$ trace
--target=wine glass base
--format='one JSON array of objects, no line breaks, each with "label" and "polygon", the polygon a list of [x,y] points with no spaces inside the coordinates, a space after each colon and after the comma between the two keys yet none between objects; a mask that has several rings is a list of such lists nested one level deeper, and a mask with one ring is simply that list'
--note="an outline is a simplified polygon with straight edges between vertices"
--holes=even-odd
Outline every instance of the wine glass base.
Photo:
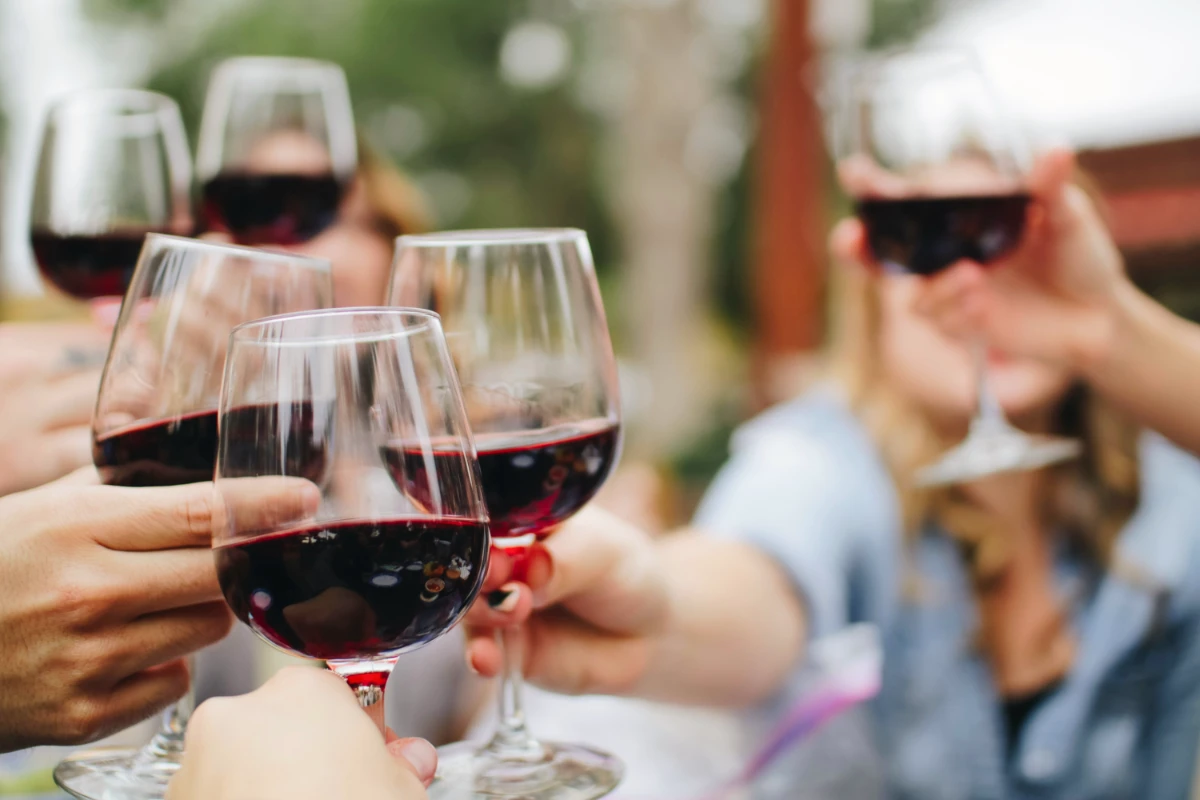
[{"label": "wine glass base", "polygon": [[437,776],[428,791],[430,800],[493,800],[498,797],[507,800],[592,800],[608,795],[619,783],[625,771],[622,762],[611,754],[579,745],[541,741],[542,757],[532,761],[504,761],[492,755],[478,742],[458,742],[438,749],[439,761]]},{"label": "wine glass base", "polygon": [[82,800],[162,800],[165,796],[168,784],[180,765],[178,761],[170,758],[147,758],[143,750],[132,748],[98,748],[73,754],[57,765],[54,772],[54,779],[57,785],[69,794]]},{"label": "wine glass base", "polygon": [[1038,469],[1078,457],[1082,451],[1082,444],[1077,440],[1057,437],[1028,435],[1013,428],[994,432],[974,432],[963,442],[946,453],[936,462],[919,470],[916,475],[916,485],[922,487],[935,487],[968,482],[993,475]]}]

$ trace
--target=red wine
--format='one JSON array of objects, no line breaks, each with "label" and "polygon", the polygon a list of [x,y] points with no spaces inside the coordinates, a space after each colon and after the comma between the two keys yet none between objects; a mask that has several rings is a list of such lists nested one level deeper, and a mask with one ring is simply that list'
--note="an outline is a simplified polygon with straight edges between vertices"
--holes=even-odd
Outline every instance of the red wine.
[{"label": "red wine", "polygon": [[60,234],[44,229],[33,229],[31,238],[35,259],[44,278],[62,291],[74,297],[85,300],[109,296],[123,296],[131,279],[147,230],[112,231],[108,233],[91,235],[77,234]]},{"label": "red wine", "polygon": [[225,599],[236,615],[272,644],[291,652],[326,660],[358,659],[392,655],[435,639],[456,623],[477,595],[485,572],[488,549],[487,525],[480,521],[449,517],[350,521],[313,525],[214,548],[216,568]]},{"label": "red wine", "polygon": [[941,197],[936,198],[868,199],[857,201],[856,212],[866,226],[868,243],[875,260],[886,267],[924,276],[934,274],[963,259],[987,265],[1016,248],[1024,231],[1027,209],[1031,199],[1027,194]]},{"label": "red wine", "polygon": [[[560,523],[575,513],[593,497],[605,481],[616,460],[620,428],[605,419],[521,433],[476,435],[476,441],[484,494],[491,521],[491,535],[498,539],[528,535],[547,536]],[[427,464],[421,453],[399,446],[391,446],[384,453],[395,480],[419,503],[428,504]],[[435,452],[434,461],[449,457]]]},{"label": "red wine", "polygon": [[[326,416],[333,411],[328,404],[299,402],[245,406],[227,410],[222,419],[222,477],[229,478],[267,476],[287,476],[304,478],[318,484],[322,483],[327,468],[329,443],[328,432],[332,426]],[[273,442],[272,446],[264,447],[263,442]],[[319,416],[321,424],[315,422]]]},{"label": "red wine", "polygon": [[175,485],[213,480],[217,444],[217,411],[205,411],[169,419],[137,424],[116,430],[96,439],[93,444],[93,459],[103,482],[110,485],[143,487]]},{"label": "red wine", "polygon": [[[218,444],[218,419],[216,411],[203,411],[177,417],[132,425],[107,433],[93,442],[93,460],[105,484],[126,486],[165,486],[213,480]],[[313,406],[309,402],[282,407],[285,424],[280,426],[281,407],[276,405],[248,406],[227,411],[223,422],[226,428],[224,476],[284,475],[303,477],[318,483],[325,471],[326,457],[325,443],[313,436]],[[269,433],[278,438],[282,445],[265,454],[259,446],[260,438]]]},{"label": "red wine", "polygon": [[202,216],[207,230],[231,234],[240,243],[253,245],[276,244],[290,245],[304,242],[316,236],[335,222],[342,195],[342,184],[332,175],[229,173],[219,174],[203,185]]}]

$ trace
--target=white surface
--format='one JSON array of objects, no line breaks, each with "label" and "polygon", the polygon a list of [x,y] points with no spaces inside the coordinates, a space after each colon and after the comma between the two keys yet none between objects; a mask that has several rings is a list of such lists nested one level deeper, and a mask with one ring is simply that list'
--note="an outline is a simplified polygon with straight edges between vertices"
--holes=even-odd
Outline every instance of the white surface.
[{"label": "white surface", "polygon": [[1101,147],[1174,138],[1200,132],[1200,0],[991,0],[969,4],[950,14],[927,35],[927,41],[968,44],[977,50],[992,82],[1009,107],[1027,123],[1036,141],[1063,139],[1079,147]]}]

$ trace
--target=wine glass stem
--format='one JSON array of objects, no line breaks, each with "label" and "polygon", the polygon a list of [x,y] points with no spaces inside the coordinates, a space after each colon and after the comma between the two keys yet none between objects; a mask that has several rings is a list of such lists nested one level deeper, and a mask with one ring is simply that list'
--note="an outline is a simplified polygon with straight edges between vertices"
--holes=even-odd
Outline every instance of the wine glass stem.
[{"label": "wine glass stem", "polygon": [[164,712],[160,728],[144,748],[143,754],[153,761],[170,760],[178,760],[182,756],[187,725],[195,705],[194,682],[196,662],[195,657],[188,657],[188,663],[190,679],[188,689],[184,695]]},{"label": "wine glass stem", "polygon": [[376,725],[382,734],[386,734],[384,694],[387,681],[391,671],[389,663],[389,668],[385,670],[354,673],[341,675],[354,691],[360,705],[370,718]]},{"label": "wine glass stem", "polygon": [[511,626],[498,630],[497,635],[503,658],[503,668],[499,690],[499,726],[485,749],[502,759],[510,761],[525,760],[540,760],[544,754],[543,748],[527,729],[523,705],[523,627]]},{"label": "wine glass stem", "polygon": [[1011,428],[991,385],[987,359],[987,343],[981,338],[974,341],[971,348],[975,372],[977,409],[971,424],[972,433],[986,434],[1002,432]]}]

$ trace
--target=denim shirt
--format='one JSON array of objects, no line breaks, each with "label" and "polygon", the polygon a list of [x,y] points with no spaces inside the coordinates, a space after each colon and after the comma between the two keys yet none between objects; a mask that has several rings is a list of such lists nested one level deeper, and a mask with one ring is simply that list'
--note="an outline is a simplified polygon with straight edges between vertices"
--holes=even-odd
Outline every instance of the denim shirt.
[{"label": "denim shirt", "polygon": [[[1062,598],[1072,598],[1078,647],[1072,672],[1029,716],[1011,754],[1005,752],[1002,705],[987,662],[971,644],[978,622],[969,577],[955,544],[931,524],[910,547],[904,543],[896,489],[866,431],[836,394],[826,390],[773,409],[744,426],[734,438],[734,455],[718,476],[697,512],[696,524],[712,534],[743,539],[772,555],[791,577],[805,606],[811,636],[820,636],[857,621],[879,624],[885,643],[884,686],[869,715],[889,797],[934,800],[1014,798],[1181,800],[1189,798],[1200,731],[1200,463],[1158,437],[1146,434],[1141,443],[1142,495],[1139,507],[1119,537],[1116,557],[1139,574],[1137,582],[1121,577],[1132,570],[1098,574],[1065,547],[1057,554],[1056,577]],[[900,590],[903,569],[915,569],[920,581],[919,599],[908,599]]]}]

